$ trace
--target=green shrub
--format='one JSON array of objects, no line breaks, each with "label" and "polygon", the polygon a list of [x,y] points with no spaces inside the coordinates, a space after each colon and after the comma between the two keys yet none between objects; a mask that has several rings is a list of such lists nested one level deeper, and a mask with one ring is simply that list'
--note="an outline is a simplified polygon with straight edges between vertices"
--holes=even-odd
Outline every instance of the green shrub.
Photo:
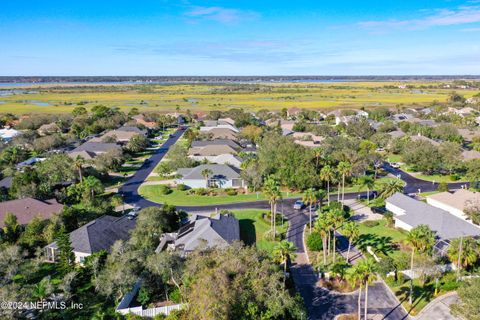
[{"label": "green shrub", "polygon": [[177,186],[177,190],[180,191],[184,191],[188,189],[188,187],[184,184],[178,184]]},{"label": "green shrub", "polygon": [[448,191],[448,184],[445,182],[441,182],[438,187],[438,191],[440,192],[444,192]]},{"label": "green shrub", "polygon": [[160,194],[165,195],[170,194],[172,191],[170,187],[166,185],[159,185],[158,188]]},{"label": "green shrub", "polygon": [[363,222],[363,225],[367,227],[375,227],[379,225],[379,222],[377,221],[368,220],[368,221]]},{"label": "green shrub", "polygon": [[208,194],[208,190],[204,188],[196,188],[198,189],[194,189],[196,190],[194,191],[196,195],[199,195],[203,196]]},{"label": "green shrub", "polygon": [[323,247],[322,244],[322,239],[319,233],[315,232],[314,232],[310,234],[307,239],[307,243],[306,243],[309,250],[314,251],[321,251]]},{"label": "green shrub", "polygon": [[452,181],[456,181],[460,180],[460,176],[457,174],[452,174],[451,173],[450,178]]},{"label": "green shrub", "polygon": [[234,189],[230,188],[226,188],[228,189],[225,189],[225,193],[230,196],[234,196],[238,194],[238,192]]},{"label": "green shrub", "polygon": [[171,293],[170,291],[169,297],[173,302],[180,303],[181,301],[181,294],[177,287]]}]

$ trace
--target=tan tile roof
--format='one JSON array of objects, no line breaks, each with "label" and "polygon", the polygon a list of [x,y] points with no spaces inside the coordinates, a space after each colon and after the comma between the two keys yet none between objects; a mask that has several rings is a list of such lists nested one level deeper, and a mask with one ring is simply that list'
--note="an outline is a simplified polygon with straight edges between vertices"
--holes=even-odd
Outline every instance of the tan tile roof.
[{"label": "tan tile roof", "polygon": [[427,197],[431,199],[449,206],[463,211],[469,204],[470,202],[474,202],[476,201],[480,202],[480,192],[474,192],[464,189],[460,189],[452,193],[448,192],[443,192],[429,196]]}]

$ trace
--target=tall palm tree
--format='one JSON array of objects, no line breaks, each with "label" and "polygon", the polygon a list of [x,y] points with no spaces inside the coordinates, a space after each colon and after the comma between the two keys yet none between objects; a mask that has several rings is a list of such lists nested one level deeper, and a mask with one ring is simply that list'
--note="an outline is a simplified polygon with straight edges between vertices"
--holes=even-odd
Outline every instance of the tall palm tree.
[{"label": "tall palm tree", "polygon": [[369,176],[362,176],[362,177],[358,179],[359,187],[360,189],[365,188],[367,189],[367,203],[369,203],[370,199],[369,194],[370,196],[370,190],[372,190],[374,188],[375,184],[375,182],[373,178]]},{"label": "tall palm tree", "polygon": [[382,184],[379,196],[383,199],[385,199],[389,197],[398,192],[403,192],[404,187],[403,182],[399,179],[395,179],[393,180],[389,180],[383,184]]},{"label": "tall palm tree", "polygon": [[361,320],[361,300],[363,285],[363,277],[364,277],[361,263],[357,264],[350,268],[347,274],[347,278],[350,283],[354,286],[358,285],[359,286],[358,299],[358,303],[357,301],[358,307],[358,320]]},{"label": "tall palm tree", "polygon": [[323,150],[320,148],[316,148],[313,150],[313,154],[314,154],[316,168],[318,168],[320,163],[320,160],[322,156]]},{"label": "tall palm tree", "polygon": [[353,221],[349,221],[344,225],[342,230],[344,235],[348,238],[349,243],[348,245],[347,256],[346,261],[347,259],[347,263],[349,263],[349,258],[351,247],[352,242],[356,240],[359,236],[360,234],[358,225]]},{"label": "tall palm tree", "polygon": [[338,170],[342,177],[342,202],[344,201],[345,187],[345,180],[347,176],[351,175],[352,171],[352,166],[349,162],[343,161],[338,164]]},{"label": "tall palm tree", "polygon": [[376,272],[377,266],[375,262],[372,258],[364,260],[363,260],[359,263],[359,267],[361,271],[364,284],[365,288],[365,295],[364,318],[368,320],[368,290],[369,286],[372,282],[376,280],[377,276]]},{"label": "tall palm tree", "polygon": [[305,191],[302,201],[305,203],[309,206],[309,231],[311,234],[312,230],[312,207],[318,200],[318,195],[316,191],[312,188],[310,188]]},{"label": "tall palm tree", "polygon": [[334,180],[335,176],[335,174],[333,169],[330,165],[326,165],[321,169],[320,174],[320,179],[325,182],[327,183],[327,200],[328,206],[330,203],[330,183]]},{"label": "tall palm tree", "polygon": [[271,223],[273,232],[273,236],[275,240],[276,234],[276,209],[277,203],[282,197],[278,180],[273,177],[274,176],[269,176],[264,184],[263,191],[266,197],[269,201],[270,206],[271,210]]},{"label": "tall palm tree", "polygon": [[74,159],[74,163],[73,164],[75,169],[77,170],[79,177],[80,182],[84,181],[83,180],[83,166],[85,163],[85,159],[80,156],[78,156]]},{"label": "tall palm tree", "polygon": [[314,228],[315,232],[319,233],[322,239],[323,263],[325,266],[327,263],[327,236],[329,235],[330,229],[326,219],[325,218],[321,218],[316,221]]},{"label": "tall palm tree", "polygon": [[274,259],[279,262],[279,263],[284,265],[284,273],[286,274],[288,260],[294,258],[295,253],[297,249],[293,243],[286,240],[281,241],[275,245],[273,252]]},{"label": "tall palm tree", "polygon": [[93,201],[95,197],[95,194],[99,194],[105,191],[103,185],[100,180],[96,178],[93,176],[88,176],[83,180],[82,184],[84,188],[85,193],[84,195],[85,197],[88,193],[88,198],[90,202],[94,202]]},{"label": "tall palm tree", "polygon": [[420,251],[425,252],[433,247],[435,241],[435,237],[433,231],[431,231],[427,225],[420,225],[412,229],[411,229],[407,235],[406,241],[411,247],[411,271],[410,280],[411,284],[410,289],[409,303],[412,304],[413,302],[413,287],[414,257],[416,250]]},{"label": "tall palm tree", "polygon": [[201,171],[201,175],[205,178],[206,182],[206,186],[207,188],[209,187],[208,182],[209,177],[213,174],[213,171],[211,169],[207,168],[206,168]]},{"label": "tall palm tree", "polygon": [[466,237],[462,239],[456,239],[451,242],[448,251],[448,257],[459,269],[463,268],[467,268],[475,264],[479,257],[478,246],[475,240],[471,237]]},{"label": "tall palm tree", "polygon": [[342,209],[333,209],[331,215],[332,222],[333,228],[333,244],[332,242],[333,248],[333,261],[335,264],[336,258],[336,239],[335,235],[337,230],[344,224],[345,220],[344,214]]}]

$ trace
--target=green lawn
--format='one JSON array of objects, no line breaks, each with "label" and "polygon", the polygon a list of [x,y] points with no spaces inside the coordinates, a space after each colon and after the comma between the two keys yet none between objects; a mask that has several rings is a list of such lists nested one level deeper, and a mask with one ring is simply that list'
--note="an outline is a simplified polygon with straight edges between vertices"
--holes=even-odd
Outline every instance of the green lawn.
[{"label": "green lawn", "polygon": [[[374,189],[377,190],[379,190],[383,184],[390,180],[396,180],[396,178],[383,177],[381,178],[380,178],[375,181],[375,185]],[[355,185],[351,186],[345,187],[345,192],[360,192],[367,191],[367,189],[363,187],[360,188],[358,185]]]},{"label": "green lawn", "polygon": [[[256,244],[258,248],[271,253],[274,247],[277,242],[271,240],[266,238],[266,234],[270,229],[269,221],[265,220],[262,215],[267,213],[267,210],[250,209],[246,210],[237,210],[232,212],[239,221],[240,227],[240,235],[243,242],[248,245]],[[278,220],[277,229],[280,234],[285,234],[288,227],[286,219],[283,224]]]},{"label": "green lawn", "polygon": [[[247,202],[261,200],[266,200],[262,193],[256,194],[257,193],[242,194],[231,196],[227,195],[211,196],[188,195],[186,191],[180,191],[173,189],[171,193],[167,195],[160,194],[159,185],[140,186],[139,192],[142,196],[149,200],[159,203],[166,203],[172,205],[182,205],[186,206],[223,204],[239,202]],[[288,195],[284,192],[282,197],[287,198],[301,197],[303,195],[299,193],[289,193]]]},{"label": "green lawn", "polygon": [[364,222],[359,224],[359,228],[360,234],[372,234],[376,235],[380,237],[388,237],[392,238],[392,241],[397,242],[403,242],[406,238],[406,232],[393,228],[386,226],[386,220],[378,220],[378,225],[371,227],[367,226]]}]

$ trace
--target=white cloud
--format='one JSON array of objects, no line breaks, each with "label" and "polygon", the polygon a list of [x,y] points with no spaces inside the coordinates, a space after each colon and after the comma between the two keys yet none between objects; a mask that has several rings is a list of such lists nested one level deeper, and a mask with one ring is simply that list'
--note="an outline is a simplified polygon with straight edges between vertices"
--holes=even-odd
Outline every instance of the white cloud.
[{"label": "white cloud", "polygon": [[194,6],[184,13],[184,16],[191,18],[211,20],[226,24],[234,24],[244,20],[248,20],[259,17],[258,13],[252,11],[248,11],[230,8],[219,7],[215,6],[210,7],[198,6]]},{"label": "white cloud", "polygon": [[386,29],[407,29],[411,30],[442,26],[448,26],[478,23],[480,22],[480,6],[462,6],[455,9],[438,9],[430,12],[430,14],[418,19],[393,20],[384,20],[364,21],[359,23],[360,26],[371,29],[376,29],[379,31],[383,31]]}]

